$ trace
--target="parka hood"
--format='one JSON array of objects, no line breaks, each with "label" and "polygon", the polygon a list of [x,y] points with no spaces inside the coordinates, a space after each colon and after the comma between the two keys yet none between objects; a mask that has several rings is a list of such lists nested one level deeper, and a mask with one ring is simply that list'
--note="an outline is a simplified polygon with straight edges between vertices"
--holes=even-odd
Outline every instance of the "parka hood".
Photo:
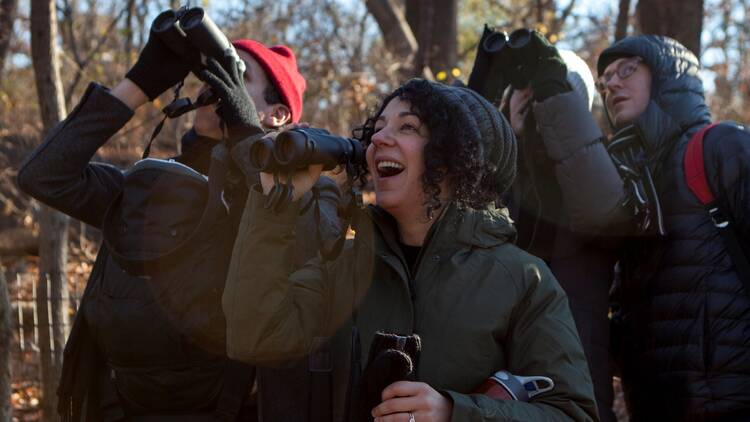
[{"label": "parka hood", "polygon": [[[497,208],[492,206],[479,210],[464,207],[452,202],[439,216],[427,236],[427,241],[434,241],[436,236],[442,239],[455,239],[455,242],[473,247],[490,248],[505,243],[514,242],[516,238],[516,230],[511,222],[506,208]],[[368,206],[367,213],[375,225],[379,227],[384,239],[392,248],[397,240],[398,230],[396,221],[389,213],[378,206]]]},{"label": "parka hood", "polygon": [[481,210],[467,209],[455,209],[454,223],[456,226],[456,241],[475,247],[490,248],[504,243],[515,242],[516,236],[516,230],[510,221],[507,208],[495,208],[495,206]]},{"label": "parka hood", "polygon": [[710,123],[710,113],[705,101],[702,82],[698,74],[700,67],[698,60],[695,55],[677,41],[668,37],[651,35],[643,35],[624,38],[603,51],[598,60],[597,71],[600,76],[607,66],[620,57],[635,56],[641,57],[650,70],[652,75],[651,102],[645,112],[636,120],[635,125],[652,150],[661,150],[671,147],[671,143],[677,139],[669,134],[683,133]]}]

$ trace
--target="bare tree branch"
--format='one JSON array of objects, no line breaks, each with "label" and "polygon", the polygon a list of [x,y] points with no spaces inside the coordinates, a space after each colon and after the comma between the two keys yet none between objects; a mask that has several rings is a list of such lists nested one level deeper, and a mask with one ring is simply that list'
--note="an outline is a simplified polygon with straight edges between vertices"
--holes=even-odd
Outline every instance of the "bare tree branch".
[{"label": "bare tree branch", "polygon": [[77,69],[73,81],[69,86],[65,93],[65,97],[70,101],[72,101],[73,94],[79,83],[87,66],[99,51],[106,41],[111,35],[117,23],[129,9],[129,5],[126,5],[110,23],[106,29],[97,40],[95,45],[85,58],[82,59],[76,58]]}]

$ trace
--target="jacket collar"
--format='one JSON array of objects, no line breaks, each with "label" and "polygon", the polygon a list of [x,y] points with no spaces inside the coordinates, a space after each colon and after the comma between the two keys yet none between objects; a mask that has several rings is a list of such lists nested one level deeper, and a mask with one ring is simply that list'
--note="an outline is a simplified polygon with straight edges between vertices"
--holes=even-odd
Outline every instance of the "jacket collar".
[{"label": "jacket collar", "polygon": [[220,142],[219,140],[203,136],[197,134],[194,128],[186,132],[181,139],[181,154],[173,159],[178,162],[187,165],[200,172],[207,175],[209,170],[211,153],[212,148]]},{"label": "jacket collar", "polygon": [[[493,206],[478,210],[460,207],[455,203],[451,203],[440,214],[428,233],[424,247],[436,242],[441,248],[445,245],[460,245],[481,248],[489,248],[515,240],[516,231],[511,223],[505,208],[499,209]],[[377,206],[369,206],[365,212],[374,226],[380,233],[385,245],[377,245],[376,250],[386,246],[395,252],[400,252],[398,245],[398,227],[396,221],[388,212]]]},{"label": "jacket collar", "polygon": [[658,173],[665,158],[670,152],[683,131],[679,124],[654,101],[650,101],[645,112],[640,115],[634,123],[636,130],[644,144],[646,152],[646,158],[651,165],[654,172]]}]

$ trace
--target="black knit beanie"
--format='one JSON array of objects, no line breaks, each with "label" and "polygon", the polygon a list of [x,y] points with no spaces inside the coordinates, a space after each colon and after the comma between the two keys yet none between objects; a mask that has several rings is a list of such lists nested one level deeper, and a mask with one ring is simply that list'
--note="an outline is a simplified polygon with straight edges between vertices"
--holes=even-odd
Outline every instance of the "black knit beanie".
[{"label": "black knit beanie", "polygon": [[503,115],[489,102],[477,93],[470,89],[456,86],[452,86],[431,82],[434,92],[450,110],[450,114],[464,129],[464,133],[472,138],[465,140],[471,143],[476,143],[479,147],[486,165],[486,174],[482,176],[482,181],[493,182],[499,187],[498,195],[502,195],[511,185],[516,175],[516,140],[510,125]]}]

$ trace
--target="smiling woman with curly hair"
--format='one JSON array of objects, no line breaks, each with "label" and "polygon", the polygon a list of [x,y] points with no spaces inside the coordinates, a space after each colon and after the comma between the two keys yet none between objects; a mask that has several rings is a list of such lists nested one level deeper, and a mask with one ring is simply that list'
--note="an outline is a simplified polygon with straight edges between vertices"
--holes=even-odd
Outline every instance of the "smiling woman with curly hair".
[{"label": "smiling woman with curly hair", "polygon": [[[428,421],[597,420],[587,363],[563,292],[543,262],[513,246],[515,232],[506,215],[492,204],[513,181],[516,145],[509,124],[492,105],[471,90],[412,79],[387,97],[377,113],[364,124],[361,139],[367,147],[367,167],[375,188],[378,203],[354,214],[355,240],[337,258],[327,261],[317,258],[293,273],[294,225],[299,209],[298,202],[277,214],[265,207],[265,197],[274,185],[274,175],[261,174],[262,190],[250,194],[237,238],[223,300],[227,324],[227,350],[231,358],[262,365],[277,365],[312,352],[326,364],[312,369],[329,377],[332,421]],[[520,376],[547,376],[555,387],[532,393],[530,401],[505,400],[476,391],[483,382],[501,369]],[[320,176],[321,165],[297,172],[292,179],[295,202]]]},{"label": "smiling woman with curly hair", "polygon": [[[379,117],[393,98],[410,103],[410,109],[432,135],[424,150],[425,170],[422,177],[422,182],[427,198],[425,205],[428,218],[441,207],[441,184],[449,178],[453,201],[478,210],[496,200],[500,194],[508,189],[515,175],[516,149],[513,136],[508,125],[500,125],[491,119],[481,120],[478,116],[488,112],[484,107],[492,107],[490,103],[479,101],[467,104],[457,99],[453,88],[419,79],[415,79],[397,89],[383,100],[380,110],[367,120],[361,130],[360,140],[365,146],[369,146]],[[480,130],[491,130],[508,142],[495,145],[484,144],[495,140],[480,137]]]}]

